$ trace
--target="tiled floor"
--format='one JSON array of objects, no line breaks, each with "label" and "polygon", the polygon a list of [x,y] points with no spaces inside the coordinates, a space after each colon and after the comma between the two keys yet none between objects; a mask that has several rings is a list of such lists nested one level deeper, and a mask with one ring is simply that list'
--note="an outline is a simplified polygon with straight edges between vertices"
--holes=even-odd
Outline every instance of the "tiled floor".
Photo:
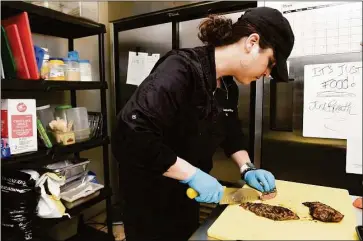
[{"label": "tiled floor", "polygon": [[[93,218],[87,221],[86,223],[91,223],[88,225],[98,230],[100,230],[104,232],[107,232],[106,219],[106,212],[104,212]],[[124,229],[123,225],[114,225],[113,228],[113,233],[116,241],[120,241],[125,239]]]}]

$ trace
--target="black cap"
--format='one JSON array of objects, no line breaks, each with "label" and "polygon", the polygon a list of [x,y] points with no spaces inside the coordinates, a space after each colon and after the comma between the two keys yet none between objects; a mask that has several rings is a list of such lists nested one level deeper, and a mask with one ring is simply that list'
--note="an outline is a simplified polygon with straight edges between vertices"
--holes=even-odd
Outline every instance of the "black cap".
[{"label": "black cap", "polygon": [[275,9],[267,7],[257,7],[255,8],[247,9],[243,15],[238,19],[237,23],[241,20],[247,21],[256,28],[259,32],[267,41],[273,45],[274,52],[276,61],[276,66],[272,69],[271,76],[277,81],[281,81],[286,82],[290,79],[288,77],[287,60],[290,55],[294,45],[295,38],[293,32],[289,23],[287,19],[283,16],[281,12]]}]

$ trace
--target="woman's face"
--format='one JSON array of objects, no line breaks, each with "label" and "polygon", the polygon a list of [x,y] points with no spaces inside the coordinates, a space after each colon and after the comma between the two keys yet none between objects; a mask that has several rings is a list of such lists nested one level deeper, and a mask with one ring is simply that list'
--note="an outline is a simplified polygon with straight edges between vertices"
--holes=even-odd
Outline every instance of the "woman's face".
[{"label": "woman's face", "polygon": [[244,41],[237,42],[240,46],[241,52],[243,52],[237,60],[236,58],[235,71],[234,76],[239,83],[247,85],[252,82],[257,80],[264,76],[269,77],[272,69],[275,63],[274,54],[272,48],[262,49],[259,46],[259,34],[253,34]]}]

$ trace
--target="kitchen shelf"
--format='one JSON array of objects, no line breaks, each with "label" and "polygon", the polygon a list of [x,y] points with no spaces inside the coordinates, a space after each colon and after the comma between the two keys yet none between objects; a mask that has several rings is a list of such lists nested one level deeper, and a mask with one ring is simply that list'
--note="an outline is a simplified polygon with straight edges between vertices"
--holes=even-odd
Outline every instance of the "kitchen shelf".
[{"label": "kitchen shelf", "polygon": [[[100,112],[103,117],[102,133],[108,133],[107,110],[107,87],[105,61],[105,39],[106,29],[105,25],[85,18],[73,16],[54,10],[22,1],[1,1],[1,20],[26,12],[28,16],[31,32],[33,34],[38,34],[66,39],[68,43],[68,51],[75,51],[75,39],[92,36],[99,40],[95,50],[98,51],[98,65],[99,81],[86,82],[76,81],[49,81],[41,79],[33,80],[24,80],[16,78],[8,79],[1,79],[1,93],[8,98],[29,98],[29,93],[38,92],[31,98],[37,101],[44,96],[37,93],[39,92],[70,91],[70,103],[72,107],[77,107],[77,90],[99,90]],[[105,200],[107,216],[112,217],[111,209],[112,204],[111,199],[112,194],[110,182],[109,151],[107,147],[110,142],[108,137],[101,137],[67,146],[55,146],[49,149],[42,147],[38,147],[38,151],[34,152],[11,156],[8,158],[1,158],[1,166],[3,169],[12,169],[16,170],[27,169],[40,169],[47,164],[55,162],[60,159],[60,157],[78,153],[83,151],[102,146],[102,151],[103,180],[104,188],[99,195],[83,204],[67,211],[71,216],[75,216],[92,206]],[[68,219],[68,217],[56,219],[43,219],[41,220],[44,225],[40,228],[40,234],[44,233],[49,228],[44,228]],[[112,220],[108,217],[107,221],[107,233],[113,238],[113,231]],[[51,98],[53,96],[44,95]]]},{"label": "kitchen shelf", "polygon": [[61,12],[29,3],[22,1],[1,1],[1,19],[5,19],[23,12],[27,12],[29,17],[30,26],[33,34],[34,33],[64,38],[69,38],[73,39],[91,36],[106,33],[106,29],[104,24],[101,24],[85,18],[72,16]]},{"label": "kitchen shelf", "polygon": [[60,81],[38,80],[32,80],[10,79],[1,79],[1,87],[2,91],[40,91],[44,92],[53,91],[76,90],[104,89],[108,89],[107,82],[95,81],[91,81],[87,82],[83,81]]},{"label": "kitchen shelf", "polygon": [[41,149],[35,152],[25,153],[11,156],[7,158],[2,158],[1,162],[1,166],[6,168],[9,167],[14,168],[21,167],[23,168],[25,164],[34,164],[36,160],[37,165],[47,164],[56,158],[68,154],[75,153],[83,151],[102,146],[109,143],[109,137],[104,137],[106,138],[92,139],[78,143],[66,146],[53,146],[53,148],[47,149]]}]

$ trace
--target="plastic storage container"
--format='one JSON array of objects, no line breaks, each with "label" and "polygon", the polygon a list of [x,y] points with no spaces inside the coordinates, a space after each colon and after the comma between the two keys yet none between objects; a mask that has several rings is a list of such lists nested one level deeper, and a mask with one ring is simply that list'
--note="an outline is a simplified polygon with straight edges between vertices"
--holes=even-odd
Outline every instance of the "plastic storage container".
[{"label": "plastic storage container", "polygon": [[64,58],[63,60],[65,64],[66,68],[66,73],[65,71],[66,79],[66,80],[71,81],[80,81],[81,77],[80,72],[80,64],[77,60],[73,60],[68,58]]},{"label": "plastic storage container", "polygon": [[79,186],[66,192],[63,192],[60,194],[61,198],[62,199],[70,203],[82,198],[86,197],[98,191],[105,187],[101,184],[98,184],[89,182],[85,182]]},{"label": "plastic storage container", "polygon": [[92,81],[92,72],[91,65],[89,61],[90,60],[79,60],[80,72],[81,81]]},{"label": "plastic storage container", "polygon": [[51,110],[50,105],[44,105],[46,106],[41,106],[36,108],[37,117],[41,122],[44,128],[48,131],[50,131],[49,123],[54,119],[53,111]]},{"label": "plastic storage container", "polygon": [[[87,202],[99,196],[100,192],[100,190],[96,191],[91,194],[88,193],[86,194],[87,196],[79,198],[72,202],[69,202],[63,199],[63,201],[62,202],[67,209],[71,209],[80,205],[83,203]],[[73,197],[64,196],[65,199],[68,199]],[[98,189],[102,189],[104,187],[101,187]]]},{"label": "plastic storage container", "polygon": [[84,107],[79,107],[75,108],[67,109],[66,112],[67,120],[69,121],[73,120],[73,130],[75,134],[76,143],[77,142],[89,139],[90,135],[90,130],[89,126],[87,109]]},{"label": "plastic storage container", "polygon": [[65,80],[65,65],[62,59],[60,58],[50,58],[49,61],[49,80]]},{"label": "plastic storage container", "polygon": [[84,174],[87,170],[88,165],[91,161],[87,159],[78,159],[80,160],[74,159],[68,159],[70,160],[66,160],[54,163],[46,166],[46,168],[57,174],[64,176],[67,183],[67,180],[75,180],[75,177],[79,178],[79,174],[80,175]]},{"label": "plastic storage container", "polygon": [[55,112],[54,116],[56,120],[57,117],[66,121],[67,121],[67,119],[66,110],[72,108],[72,106],[70,105],[60,105],[62,106],[58,106],[55,108]]}]

